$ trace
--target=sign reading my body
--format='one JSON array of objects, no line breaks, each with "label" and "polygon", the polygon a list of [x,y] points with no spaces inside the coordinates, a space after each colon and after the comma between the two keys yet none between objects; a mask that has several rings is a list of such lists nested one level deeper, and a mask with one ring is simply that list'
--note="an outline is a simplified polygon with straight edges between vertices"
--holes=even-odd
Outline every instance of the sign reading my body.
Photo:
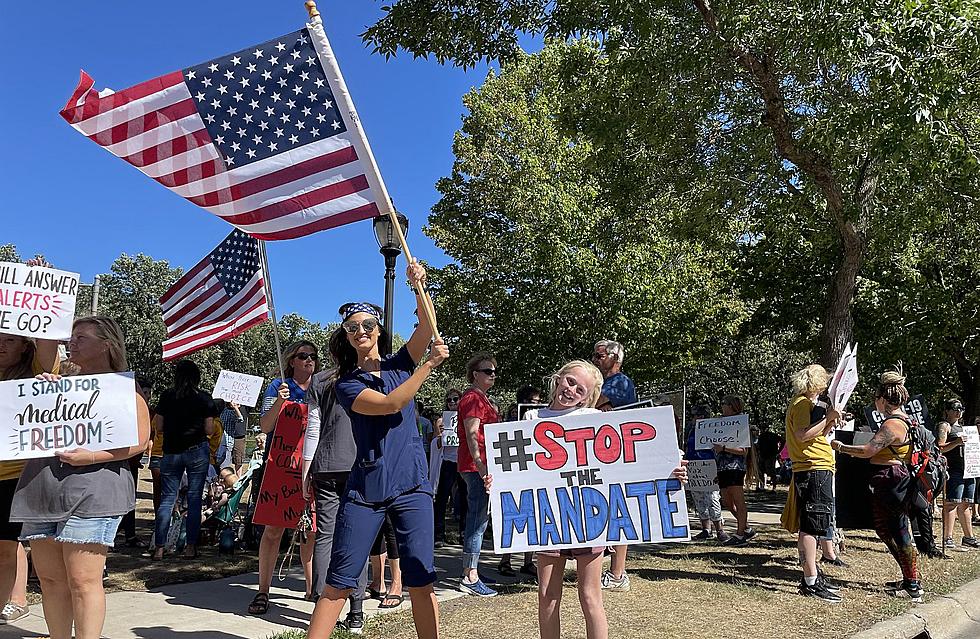
[{"label": "sign reading my body", "polygon": [[[65,378],[56,381],[35,381],[18,384],[18,397],[40,397],[57,393],[54,405],[36,406],[31,402],[15,418],[18,426],[29,426],[18,432],[18,446],[21,451],[50,450],[76,446],[81,447],[91,442],[101,442],[103,437],[103,425],[101,421],[93,421],[96,415],[93,408],[100,394],[99,380],[89,377]],[[66,400],[64,394],[71,392],[87,392],[91,393],[85,401],[70,402]]]}]

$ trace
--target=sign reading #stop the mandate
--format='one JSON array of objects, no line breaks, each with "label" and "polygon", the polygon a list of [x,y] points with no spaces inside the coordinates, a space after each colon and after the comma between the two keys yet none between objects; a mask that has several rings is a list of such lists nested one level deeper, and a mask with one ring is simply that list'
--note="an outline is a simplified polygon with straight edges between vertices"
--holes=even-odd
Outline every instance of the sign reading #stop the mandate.
[{"label": "sign reading #stop the mandate", "polygon": [[490,500],[495,553],[503,553],[685,540],[689,538],[688,516],[683,487],[671,474],[681,461],[676,442],[672,406],[627,411],[587,414],[485,425],[485,434],[488,468],[493,477]]}]

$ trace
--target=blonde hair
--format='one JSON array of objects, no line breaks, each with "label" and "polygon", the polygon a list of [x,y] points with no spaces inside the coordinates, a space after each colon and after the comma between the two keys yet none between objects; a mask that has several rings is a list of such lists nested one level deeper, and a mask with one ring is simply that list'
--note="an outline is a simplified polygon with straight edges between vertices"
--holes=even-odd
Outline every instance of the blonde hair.
[{"label": "blonde hair", "polygon": [[601,393],[601,389],[604,377],[597,367],[590,362],[583,360],[574,360],[567,363],[545,380],[549,389],[549,404],[553,401],[556,395],[559,380],[571,370],[577,368],[583,369],[591,379],[593,383],[593,387],[591,391],[580,404],[580,406],[594,408]]},{"label": "blonde hair", "polygon": [[90,325],[94,328],[96,335],[107,343],[109,364],[110,370],[118,372],[129,370],[127,358],[124,333],[118,323],[112,318],[105,316],[89,316],[76,319],[73,324],[73,329],[78,326],[84,324]]},{"label": "blonde hair", "polygon": [[903,373],[901,363],[892,370],[886,371],[881,374],[879,380],[879,387],[876,393],[876,397],[882,397],[890,406],[897,407],[903,406],[909,401],[910,395],[905,385],[906,378]]},{"label": "blonde hair", "polygon": [[817,364],[811,364],[792,375],[791,380],[794,397],[802,396],[824,391],[828,386],[830,379],[830,375],[826,369],[821,365]]}]

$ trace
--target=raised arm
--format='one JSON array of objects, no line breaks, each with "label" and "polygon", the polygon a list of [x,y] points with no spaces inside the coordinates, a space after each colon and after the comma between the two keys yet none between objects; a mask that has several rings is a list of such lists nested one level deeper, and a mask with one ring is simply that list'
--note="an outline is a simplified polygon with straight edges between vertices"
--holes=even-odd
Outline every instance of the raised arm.
[{"label": "raised arm", "polygon": [[364,415],[375,416],[395,414],[402,410],[415,396],[430,373],[449,357],[448,347],[440,340],[433,344],[428,360],[418,366],[410,377],[388,394],[365,388],[358,393],[352,404],[352,411]]},{"label": "raised arm", "polygon": [[[423,292],[426,281],[426,275],[424,267],[415,260],[407,266],[407,277],[415,292],[416,300],[416,311],[418,322],[416,327],[406,345],[410,355],[415,362],[420,362],[428,348],[434,333],[425,310],[426,301]],[[387,327],[390,332],[393,327]]]},{"label": "raised arm", "polygon": [[798,441],[802,442],[809,441],[821,436],[825,436],[834,429],[834,425],[841,415],[836,409],[831,407],[827,411],[826,416],[821,420],[808,426],[804,425],[796,426],[795,433]]}]

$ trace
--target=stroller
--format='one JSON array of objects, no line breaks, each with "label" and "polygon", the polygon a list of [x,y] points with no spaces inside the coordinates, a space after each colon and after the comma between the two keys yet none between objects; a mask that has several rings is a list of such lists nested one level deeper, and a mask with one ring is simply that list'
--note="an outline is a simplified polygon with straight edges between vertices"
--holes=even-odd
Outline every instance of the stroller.
[{"label": "stroller", "polygon": [[[250,461],[248,468],[231,487],[225,487],[221,477],[217,476],[206,485],[204,503],[202,528],[217,537],[220,553],[232,553],[246,536],[246,528],[251,525],[251,517],[254,510],[254,501],[251,497],[258,490],[250,490],[257,470],[263,465],[261,457]],[[242,503],[247,492],[251,496]]]}]

